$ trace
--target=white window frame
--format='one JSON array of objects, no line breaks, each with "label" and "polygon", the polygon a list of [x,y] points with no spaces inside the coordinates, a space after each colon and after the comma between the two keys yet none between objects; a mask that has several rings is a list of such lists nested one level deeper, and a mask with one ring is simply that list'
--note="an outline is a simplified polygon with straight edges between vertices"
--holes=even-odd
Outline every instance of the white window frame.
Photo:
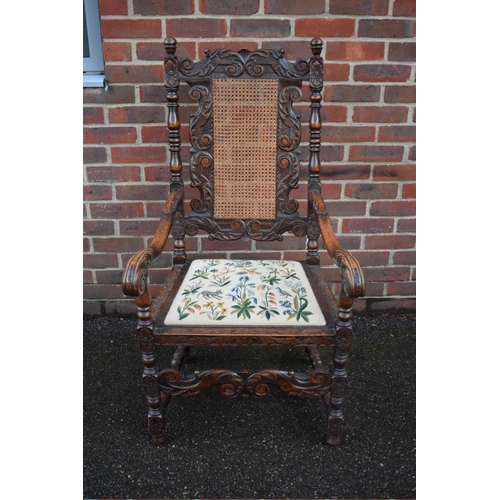
[{"label": "white window frame", "polygon": [[86,18],[90,57],[83,57],[83,87],[105,87],[104,62],[102,47],[102,40],[100,28],[100,22],[98,6],[98,0],[83,0],[84,6],[84,14]]}]

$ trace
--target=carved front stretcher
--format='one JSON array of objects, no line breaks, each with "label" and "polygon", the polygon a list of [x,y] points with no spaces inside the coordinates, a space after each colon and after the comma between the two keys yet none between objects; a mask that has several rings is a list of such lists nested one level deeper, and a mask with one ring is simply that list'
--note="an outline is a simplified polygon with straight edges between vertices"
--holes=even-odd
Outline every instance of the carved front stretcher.
[{"label": "carved front stretcher", "polygon": [[[339,445],[344,420],[343,403],[347,387],[346,369],[352,334],[352,306],[355,298],[365,294],[364,276],[357,260],[339,245],[321,194],[320,171],[321,92],[323,87],[322,41],[316,38],[311,41],[312,56],[309,61],[287,62],[281,50],[208,50],[204,59],[198,62],[176,59],[176,39],[168,38],[165,43],[167,54],[164,64],[165,83],[167,90],[171,182],[169,195],[152,243],[131,258],[124,272],[122,286],[125,294],[135,297],[138,318],[137,337],[144,365],[143,378],[148,404],[148,429],[153,443],[162,444],[166,438],[163,411],[170,398],[200,396],[213,388],[225,397],[267,397],[274,389],[298,397],[321,397],[327,410],[326,443]],[[257,371],[220,368],[186,371],[190,348],[198,346],[254,346],[303,346],[310,367],[302,373],[271,368]],[[282,240],[285,232],[307,238],[307,249],[302,262],[249,260],[189,261],[183,240],[202,231],[210,238],[230,242],[241,238],[262,241]],[[299,147],[301,140],[300,117],[294,112],[293,105],[300,100],[302,80],[309,80],[310,95],[308,190],[308,216],[298,216],[298,202],[291,196],[300,178]],[[188,167],[192,185],[199,193],[191,200],[189,213],[184,212],[178,91],[180,78],[188,82],[190,98],[198,105],[190,120],[191,159]],[[173,264],[160,291],[152,301],[148,286],[148,270],[163,250],[169,235],[173,240]],[[337,300],[319,265],[319,238],[334,263],[340,270],[342,282]],[[157,366],[156,349],[162,346],[177,346],[170,366],[163,370]],[[327,366],[321,359],[320,348],[334,348],[333,366]]]}]

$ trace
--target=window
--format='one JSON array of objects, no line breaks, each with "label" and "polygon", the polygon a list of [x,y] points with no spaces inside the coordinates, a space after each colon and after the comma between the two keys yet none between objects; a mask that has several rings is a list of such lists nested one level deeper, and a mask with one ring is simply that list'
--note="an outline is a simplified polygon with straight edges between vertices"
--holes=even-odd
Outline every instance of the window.
[{"label": "window", "polygon": [[104,87],[105,83],[104,74],[104,62],[102,50],[102,41],[100,29],[98,5],[98,0],[84,0],[83,5],[83,87]]}]

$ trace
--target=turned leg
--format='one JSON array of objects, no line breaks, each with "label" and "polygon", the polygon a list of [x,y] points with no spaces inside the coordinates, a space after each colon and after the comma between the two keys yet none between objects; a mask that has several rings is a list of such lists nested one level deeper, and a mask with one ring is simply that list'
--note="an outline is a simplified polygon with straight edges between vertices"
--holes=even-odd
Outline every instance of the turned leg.
[{"label": "turned leg", "polygon": [[336,330],[336,335],[334,345],[335,349],[330,392],[325,395],[325,401],[327,408],[328,415],[327,430],[327,443],[333,446],[339,445],[343,428],[344,418],[343,404],[347,388],[347,376],[346,367],[351,346],[352,328],[352,300],[340,300],[339,315]]},{"label": "turned leg", "polygon": [[162,397],[158,380],[158,371],[153,332],[154,328],[154,324],[151,317],[150,298],[148,287],[146,286],[144,291],[140,296],[136,298],[138,322],[137,331],[138,342],[144,367],[143,374],[143,383],[147,398],[148,406],[148,429],[152,444],[158,445],[165,442],[165,432],[163,414],[163,409],[168,402],[168,397]]}]

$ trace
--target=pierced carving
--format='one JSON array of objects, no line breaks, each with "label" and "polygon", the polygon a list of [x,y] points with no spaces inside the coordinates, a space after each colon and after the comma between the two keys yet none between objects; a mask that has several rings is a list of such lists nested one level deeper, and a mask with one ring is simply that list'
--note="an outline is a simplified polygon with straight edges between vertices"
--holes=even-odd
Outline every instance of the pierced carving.
[{"label": "pierced carving", "polygon": [[279,93],[278,102],[278,112],[280,118],[278,132],[278,145],[281,150],[289,152],[297,149],[300,143],[301,136],[300,129],[300,123],[299,119],[292,109],[292,102],[300,100],[302,94],[299,88],[294,86],[287,86]]},{"label": "pierced carving", "polygon": [[244,49],[237,52],[227,49],[205,50],[205,58],[199,62],[195,62],[188,58],[181,60],[179,64],[181,73],[186,77],[191,78],[205,77],[214,73],[221,73],[231,77],[238,77],[245,73],[253,77],[260,77],[270,73],[273,73],[283,78],[295,79],[307,77],[309,70],[309,65],[308,61],[302,60],[297,60],[294,64],[284,59],[284,50],[268,50],[262,49],[253,51],[249,51]]},{"label": "pierced carving", "polygon": [[291,190],[297,188],[300,176],[300,164],[297,154],[285,152],[279,155],[277,159],[277,164],[281,172],[279,172],[278,177],[279,179],[277,189],[277,203],[279,211],[286,214],[294,214],[298,209],[299,205],[297,200],[289,198]]},{"label": "pierced carving", "polygon": [[[193,147],[200,151],[204,151],[210,149],[213,143],[213,134],[210,119],[212,115],[213,99],[210,91],[207,87],[200,85],[192,87],[189,92],[191,99],[199,101],[199,106],[197,112],[191,115],[190,126],[190,133],[191,143]],[[208,123],[209,127],[205,127]]]},{"label": "pierced carving", "polygon": [[212,210],[213,204],[213,157],[209,152],[204,151],[194,152],[191,158],[190,165],[191,186],[197,188],[200,193],[200,198],[193,199],[191,202],[191,207],[195,213],[206,213]]}]

